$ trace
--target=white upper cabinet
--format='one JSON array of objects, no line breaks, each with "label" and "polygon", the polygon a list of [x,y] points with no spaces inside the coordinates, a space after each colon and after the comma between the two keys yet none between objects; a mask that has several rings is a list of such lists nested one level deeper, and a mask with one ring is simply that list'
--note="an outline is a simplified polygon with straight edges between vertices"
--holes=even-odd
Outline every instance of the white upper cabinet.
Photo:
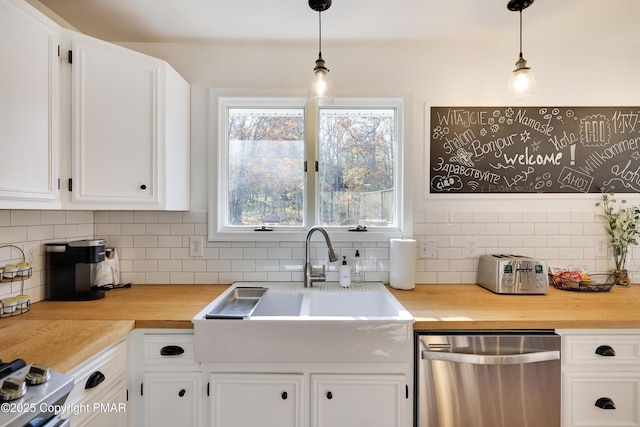
[{"label": "white upper cabinet", "polygon": [[58,51],[60,27],[31,6],[20,0],[0,0],[0,51],[2,55],[0,61],[0,148],[1,152],[0,171],[0,208],[35,208],[50,209],[61,207],[58,189],[59,135],[59,72]]},{"label": "white upper cabinet", "polygon": [[63,83],[70,86],[70,96],[66,99],[64,111],[70,113],[70,154],[63,157],[70,160],[70,180],[65,180],[63,207],[70,209],[115,210],[119,209],[158,210],[190,210],[190,86],[180,75],[164,61],[72,31],[63,30],[63,55],[65,59]]},{"label": "white upper cabinet", "polygon": [[172,67],[162,60],[72,31],[65,30],[23,0],[0,0],[0,106],[0,209],[163,210],[190,210],[190,86]]}]

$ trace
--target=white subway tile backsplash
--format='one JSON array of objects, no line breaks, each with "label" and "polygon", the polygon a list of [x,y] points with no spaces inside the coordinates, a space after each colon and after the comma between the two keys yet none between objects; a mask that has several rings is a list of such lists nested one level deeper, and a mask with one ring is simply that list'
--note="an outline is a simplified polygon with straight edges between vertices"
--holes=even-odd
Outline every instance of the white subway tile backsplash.
[{"label": "white subway tile backsplash", "polygon": [[230,272],[231,270],[231,261],[229,260],[207,260],[207,271],[212,272]]},{"label": "white subway tile backsplash", "polygon": [[153,224],[158,223],[158,212],[154,211],[133,211],[133,223]]},{"label": "white subway tile backsplash", "polygon": [[194,235],[194,224],[184,224],[172,223],[170,229],[170,234],[173,235],[180,235],[187,236]]},{"label": "white subway tile backsplash", "polygon": [[473,221],[475,222],[488,223],[493,223],[498,221],[498,213],[494,211],[478,211],[474,212],[474,217]]},{"label": "white subway tile backsplash", "polygon": [[498,222],[505,223],[521,223],[522,221],[522,212],[516,211],[505,211],[503,212],[499,212],[498,215]]},{"label": "white subway tile backsplash", "polygon": [[142,235],[144,236],[134,236],[134,247],[136,247],[153,248],[158,247],[158,237],[156,236],[146,236]]},{"label": "white subway tile backsplash", "polygon": [[149,260],[170,260],[170,248],[145,248],[145,258]]},{"label": "white subway tile backsplash", "polygon": [[40,225],[40,217],[41,219],[40,211],[20,210],[13,210],[12,213],[12,225],[18,226],[25,225],[23,226],[36,225]]},{"label": "white subway tile backsplash", "polygon": [[54,229],[52,225],[39,225],[37,226],[31,226],[27,227],[27,232],[26,241],[36,241],[54,239]]},{"label": "white subway tile backsplash", "polygon": [[547,213],[547,221],[550,222],[562,222],[562,223],[571,221],[571,212],[569,211],[550,211],[548,212]]},{"label": "white subway tile backsplash", "polygon": [[137,236],[135,235],[144,236],[146,233],[146,228],[145,224],[140,224],[124,223],[121,227],[121,233],[125,235],[132,235]]},{"label": "white subway tile backsplash", "polygon": [[66,211],[41,211],[41,225],[49,224],[53,225],[54,224],[63,224],[67,223]]},{"label": "white subway tile backsplash", "polygon": [[181,223],[182,221],[182,212],[177,212],[169,211],[171,212],[160,211],[162,212],[157,212],[157,222],[160,223],[168,223],[172,224]]},{"label": "white subway tile backsplash", "polygon": [[256,265],[259,261],[250,259],[246,260],[243,259],[231,260],[231,270],[238,272],[249,272],[256,271]]},{"label": "white subway tile backsplash", "polygon": [[557,235],[559,232],[559,224],[557,223],[539,223],[535,225],[535,234],[553,235]]},{"label": "white subway tile backsplash", "polygon": [[[158,264],[158,271],[163,272],[182,271],[183,269],[189,271],[194,271],[184,266],[183,262],[187,261],[175,260],[165,260]],[[206,261],[202,261],[202,269],[196,271],[206,271]],[[120,265],[122,266],[122,261]]]},{"label": "white subway tile backsplash", "polygon": [[11,226],[11,219],[12,211],[10,210],[0,210],[0,227],[6,227]]},{"label": "white subway tile backsplash", "polygon": [[523,222],[538,223],[542,223],[547,221],[547,211],[541,210],[535,211],[522,211],[522,218]]},{"label": "white subway tile backsplash", "polygon": [[244,252],[243,248],[227,248],[222,251],[219,252],[219,259],[242,260],[244,257]]},{"label": "white subway tile backsplash", "polygon": [[[0,210],[0,244],[39,245],[51,241],[65,241],[88,238],[105,238],[109,246],[116,248],[119,257],[122,283],[156,284],[171,283],[231,283],[242,280],[257,281],[271,280],[284,281],[301,281],[303,277],[304,240],[256,242],[252,241],[222,242],[207,242],[207,212],[99,211],[18,211]],[[594,271],[606,271],[612,267],[611,259],[595,259],[594,238],[605,236],[602,220],[595,210],[566,210],[550,211],[542,210],[480,211],[415,209],[412,239],[436,239],[438,243],[438,259],[421,259],[416,248],[416,283],[474,283],[478,260],[463,258],[462,252],[467,236],[475,237],[479,254],[490,253],[512,253],[532,256],[559,264],[584,266]],[[385,239],[377,242],[358,243],[333,241],[337,252],[352,261],[355,249],[359,249],[366,280],[381,280],[388,283],[390,263],[389,241]],[[39,266],[24,286],[34,302],[45,296],[44,271],[44,251],[40,251]],[[327,265],[327,280],[337,280],[337,263],[329,263],[326,245],[319,239],[313,239],[311,257],[314,265]],[[191,257],[189,253],[189,236],[205,237],[204,257]],[[640,248],[633,247],[629,264],[631,271],[640,269]],[[0,296],[18,292],[16,286],[0,284]],[[0,251],[0,264],[9,262],[13,256]]]},{"label": "white subway tile backsplash", "polygon": [[133,265],[133,270],[136,272],[158,272],[158,262],[155,260],[134,260]]}]

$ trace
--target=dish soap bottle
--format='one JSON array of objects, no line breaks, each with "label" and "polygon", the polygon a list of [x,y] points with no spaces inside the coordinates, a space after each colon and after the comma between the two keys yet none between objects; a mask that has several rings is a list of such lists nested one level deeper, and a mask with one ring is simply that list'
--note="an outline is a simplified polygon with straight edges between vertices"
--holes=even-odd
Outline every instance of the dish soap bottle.
[{"label": "dish soap bottle", "polygon": [[349,265],[347,263],[346,256],[343,256],[343,260],[339,270],[339,280],[340,286],[344,287],[348,287],[350,284],[351,278],[351,274]]},{"label": "dish soap bottle", "polygon": [[353,265],[353,275],[352,279],[355,284],[360,284],[363,280],[360,261],[360,255],[359,250],[356,250]]}]

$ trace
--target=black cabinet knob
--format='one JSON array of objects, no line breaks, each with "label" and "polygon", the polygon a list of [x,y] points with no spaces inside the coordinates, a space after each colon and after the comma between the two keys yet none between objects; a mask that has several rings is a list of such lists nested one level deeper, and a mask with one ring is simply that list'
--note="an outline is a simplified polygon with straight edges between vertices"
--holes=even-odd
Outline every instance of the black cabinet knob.
[{"label": "black cabinet knob", "polygon": [[106,377],[103,373],[99,371],[96,371],[90,375],[85,385],[85,389],[89,389],[93,388],[97,386],[104,381]]},{"label": "black cabinet knob", "polygon": [[281,397],[284,401],[285,400],[288,398],[288,394],[285,390],[285,392],[282,392]]},{"label": "black cabinet knob", "polygon": [[175,345],[168,345],[170,346],[165,346],[161,348],[160,353],[161,356],[176,356],[180,355],[184,353],[184,349],[182,347]]},{"label": "black cabinet knob", "polygon": [[140,184],[140,189],[143,190],[144,190],[148,187],[146,185],[142,184],[141,186]]},{"label": "black cabinet knob", "polygon": [[330,392],[329,390],[326,394],[327,399],[331,400],[333,397],[331,390]]},{"label": "black cabinet knob", "polygon": [[611,398],[605,397],[601,397],[595,402],[595,406],[596,406],[602,409],[616,409],[616,407],[614,403]]},{"label": "black cabinet knob", "polygon": [[178,393],[179,398],[180,397],[182,397],[186,394],[186,390],[185,389],[181,389]]},{"label": "black cabinet knob", "polygon": [[600,345],[595,351],[595,353],[601,356],[610,357],[614,357],[615,355],[615,351],[611,346],[607,345]]}]

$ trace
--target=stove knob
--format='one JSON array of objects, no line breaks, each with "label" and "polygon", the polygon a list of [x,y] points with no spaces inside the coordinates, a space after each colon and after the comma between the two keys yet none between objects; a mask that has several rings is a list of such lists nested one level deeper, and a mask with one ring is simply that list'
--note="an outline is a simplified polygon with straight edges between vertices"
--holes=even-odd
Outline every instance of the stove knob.
[{"label": "stove knob", "polygon": [[26,392],[26,385],[24,381],[20,379],[16,378],[9,378],[4,380],[2,387],[0,389],[0,401],[9,401],[17,399],[23,396]]},{"label": "stove knob", "polygon": [[30,369],[25,378],[27,384],[32,385],[37,385],[46,382],[50,377],[50,370],[48,367],[41,365],[35,364],[31,365]]}]

